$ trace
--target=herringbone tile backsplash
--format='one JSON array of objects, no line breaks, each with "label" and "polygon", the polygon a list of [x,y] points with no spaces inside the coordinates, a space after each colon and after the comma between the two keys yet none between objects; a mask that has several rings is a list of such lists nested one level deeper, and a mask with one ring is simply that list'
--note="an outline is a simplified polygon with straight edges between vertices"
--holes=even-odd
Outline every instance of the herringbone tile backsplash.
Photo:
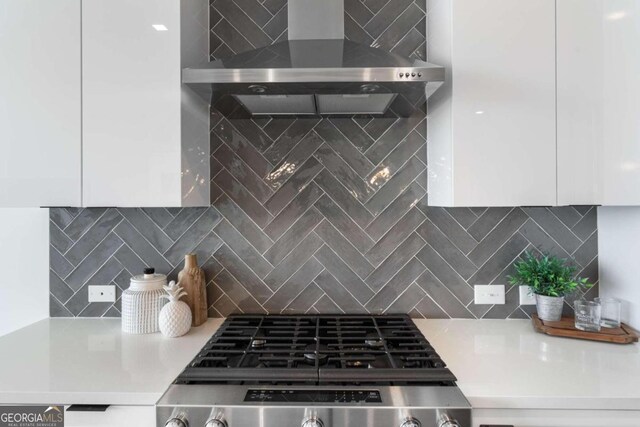
[{"label": "herringbone tile backsplash", "polygon": [[[544,250],[572,260],[584,276],[598,281],[596,207],[530,208],[436,208],[427,206],[426,122],[424,114],[409,118],[348,117],[229,119],[212,110],[211,159],[211,206],[207,208],[132,208],[51,209],[51,316],[120,316],[120,295],[132,276],[151,266],[175,279],[185,253],[195,251],[207,275],[210,317],[226,316],[234,312],[307,313],[407,312],[416,317],[493,318],[527,318],[531,306],[518,307],[518,289],[508,289],[505,305],[477,306],[472,303],[474,284],[505,284],[512,264],[526,250]],[[345,0],[345,37],[423,59],[425,54],[424,13],[422,2],[407,0]],[[286,39],[287,17],[286,0],[214,0],[210,10],[212,59]],[[87,303],[88,285],[116,284],[119,300],[115,303]]]}]

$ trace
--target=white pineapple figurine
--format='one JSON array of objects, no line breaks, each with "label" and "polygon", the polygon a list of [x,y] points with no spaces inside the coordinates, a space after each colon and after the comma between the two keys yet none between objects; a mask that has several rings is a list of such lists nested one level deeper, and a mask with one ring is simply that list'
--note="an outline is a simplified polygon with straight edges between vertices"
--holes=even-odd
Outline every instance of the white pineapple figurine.
[{"label": "white pineapple figurine", "polygon": [[192,314],[188,304],[179,299],[187,294],[175,281],[171,281],[168,286],[162,286],[168,294],[160,296],[169,300],[164,306],[160,312],[159,319],[159,327],[162,334],[168,337],[178,337],[187,333],[191,327],[192,319]]}]

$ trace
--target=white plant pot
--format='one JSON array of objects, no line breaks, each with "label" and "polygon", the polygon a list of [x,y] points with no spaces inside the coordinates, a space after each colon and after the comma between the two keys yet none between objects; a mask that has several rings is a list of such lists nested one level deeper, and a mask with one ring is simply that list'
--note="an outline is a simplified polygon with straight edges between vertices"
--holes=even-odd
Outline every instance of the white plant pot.
[{"label": "white plant pot", "polygon": [[561,321],[564,299],[564,297],[554,297],[535,294],[537,311],[538,316],[541,320],[546,321]]}]

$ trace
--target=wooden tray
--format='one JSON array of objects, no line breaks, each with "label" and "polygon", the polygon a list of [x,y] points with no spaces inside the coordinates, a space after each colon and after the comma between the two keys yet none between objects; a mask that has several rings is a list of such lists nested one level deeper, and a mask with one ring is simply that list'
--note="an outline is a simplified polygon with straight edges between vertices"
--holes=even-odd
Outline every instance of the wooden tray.
[{"label": "wooden tray", "polygon": [[537,314],[532,314],[532,320],[535,331],[553,336],[581,339],[621,344],[628,344],[638,342],[639,334],[634,329],[623,323],[620,328],[602,328],[600,332],[589,332],[576,329],[574,323],[574,318],[564,317],[559,321],[555,322],[547,321],[543,321],[538,318]]}]

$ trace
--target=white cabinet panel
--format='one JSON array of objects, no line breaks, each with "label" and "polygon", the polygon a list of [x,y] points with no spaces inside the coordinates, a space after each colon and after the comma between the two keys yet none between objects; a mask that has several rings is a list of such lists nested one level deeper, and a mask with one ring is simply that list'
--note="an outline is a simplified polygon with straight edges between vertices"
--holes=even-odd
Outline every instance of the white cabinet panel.
[{"label": "white cabinet panel", "polygon": [[516,427],[599,427],[607,426],[628,427],[637,427],[640,423],[640,412],[636,411],[568,410],[540,410],[518,409],[473,409],[473,427],[478,427],[482,425],[512,425]]},{"label": "white cabinet panel", "polygon": [[558,197],[561,204],[640,205],[640,200],[640,51],[637,44],[640,39],[640,4],[635,0],[557,0],[558,141]]},{"label": "white cabinet panel", "polygon": [[0,7],[0,207],[79,206],[81,201],[81,105],[80,0],[2,0]]},{"label": "white cabinet panel", "polygon": [[155,406],[110,406],[103,412],[95,412],[90,411],[86,412],[70,411],[65,410],[65,427],[72,427],[155,427]]},{"label": "white cabinet panel", "polygon": [[491,206],[556,205],[555,70],[555,0],[428,0],[428,61],[448,66],[447,83],[429,101],[428,159],[430,168],[429,183],[430,204],[444,206]]},{"label": "white cabinet panel", "polygon": [[134,1],[126,0],[82,0],[83,124],[83,202],[85,206],[181,206],[181,123],[180,2],[173,0]]}]

